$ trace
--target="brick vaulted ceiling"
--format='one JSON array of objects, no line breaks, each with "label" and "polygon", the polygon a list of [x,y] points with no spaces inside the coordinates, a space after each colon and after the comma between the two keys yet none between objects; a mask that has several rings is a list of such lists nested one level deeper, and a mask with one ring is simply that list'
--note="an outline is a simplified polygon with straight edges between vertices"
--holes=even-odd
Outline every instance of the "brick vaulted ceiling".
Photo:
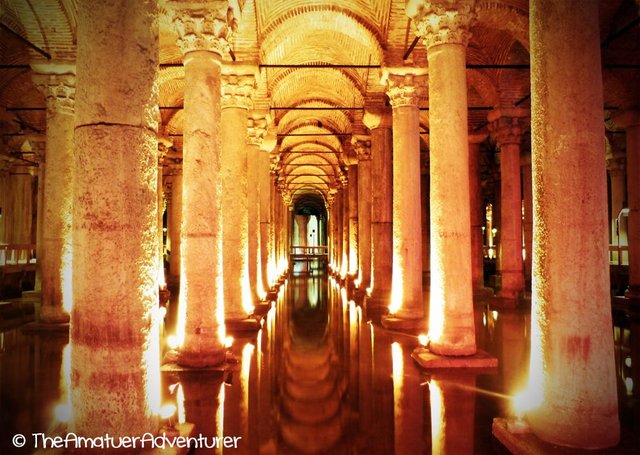
[{"label": "brick vaulted ceiling", "polygon": [[[299,195],[314,193],[325,195],[337,186],[352,155],[351,135],[368,134],[362,120],[365,108],[376,108],[387,104],[381,77],[383,67],[412,66],[427,67],[426,48],[420,42],[409,52],[416,35],[416,29],[405,13],[405,0],[232,0],[232,5],[238,17],[238,29],[231,43],[236,61],[260,64],[258,88],[254,101],[254,109],[267,113],[271,121],[270,131],[278,138],[274,154],[279,180],[296,189]],[[30,64],[46,60],[74,62],[76,40],[76,0],[0,0],[0,127],[2,134],[0,163],[15,165],[15,150],[23,150],[30,135],[44,132],[46,126],[44,98],[32,84]],[[530,106],[529,63],[528,2],[524,0],[477,0],[477,17],[467,51],[467,76],[470,131],[482,131],[486,126],[486,115],[495,107]],[[618,128],[607,119],[613,110],[638,106],[640,85],[640,29],[636,2],[632,0],[600,0],[601,32],[605,100],[603,119],[609,131]],[[180,156],[182,139],[184,73],[166,0],[160,0],[160,38],[159,101],[162,132],[173,141],[174,157]],[[428,99],[425,92],[420,111],[421,132],[427,133],[429,124]]]}]

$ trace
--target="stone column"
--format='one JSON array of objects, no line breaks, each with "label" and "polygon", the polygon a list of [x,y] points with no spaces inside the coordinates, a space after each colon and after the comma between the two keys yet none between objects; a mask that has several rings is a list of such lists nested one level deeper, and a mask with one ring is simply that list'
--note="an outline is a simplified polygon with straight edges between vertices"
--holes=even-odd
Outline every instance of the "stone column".
[{"label": "stone column", "polygon": [[474,16],[472,1],[438,1],[426,2],[420,0],[408,2],[407,13],[413,20],[427,48],[429,65],[430,163],[431,185],[430,189],[431,221],[431,277],[429,327],[430,351],[443,355],[470,355],[476,352],[473,312],[471,262],[471,242],[466,74],[465,65],[466,47],[469,36],[468,29]]},{"label": "stone column", "polygon": [[[617,221],[617,216],[624,207],[626,166],[624,154],[615,153],[611,158],[607,157],[607,168],[611,184],[611,218],[610,222],[611,230],[611,245],[616,246],[620,243],[620,245],[626,245],[627,241],[626,231],[618,234],[616,225]],[[617,261],[618,257],[616,252],[615,259]]]},{"label": "stone column", "polygon": [[261,229],[260,208],[260,157],[265,154],[260,151],[260,146],[266,133],[266,121],[265,116],[253,113],[249,119],[247,129],[248,133],[247,138],[247,178],[248,200],[248,276],[251,289],[251,297],[254,302],[261,301],[265,293],[261,270],[261,242],[260,233]]},{"label": "stone column", "polygon": [[198,4],[171,3],[175,10],[174,25],[178,33],[178,44],[184,55],[184,68],[185,74],[182,197],[180,296],[178,326],[179,350],[178,363],[188,367],[202,367],[218,364],[224,360],[225,352],[222,342],[224,335],[224,304],[222,288],[222,229],[220,175],[221,131],[221,56],[227,54],[231,32],[226,1],[217,1],[206,4],[213,7],[208,9],[198,8]]},{"label": "stone column", "polygon": [[524,215],[523,226],[525,253],[524,265],[525,285],[525,291],[530,288],[532,268],[532,260],[533,254],[532,247],[533,215],[533,201],[532,174],[531,157],[530,153],[521,154],[521,170],[523,194]]},{"label": "stone column", "polygon": [[342,200],[341,226],[342,230],[342,252],[341,261],[342,263],[340,271],[343,279],[349,274],[350,244],[350,218],[349,203],[350,183],[348,179],[348,168],[346,173],[344,176],[342,194],[341,196]]},{"label": "stone column", "polygon": [[[45,164],[46,150],[46,136],[38,135],[37,138],[33,136],[29,136],[29,141],[35,154],[34,159],[38,164],[37,187],[36,227],[36,257],[37,259],[34,289],[31,295],[41,296],[42,285],[41,272],[42,244],[44,209]],[[23,296],[26,294],[23,291]]]},{"label": "stone column", "polygon": [[629,211],[627,225],[629,272],[629,285],[624,295],[636,304],[640,304],[640,191],[638,183],[640,179],[640,111],[628,111],[616,118],[616,122],[625,128],[626,134],[626,161],[627,183],[627,204]]},{"label": "stone column", "polygon": [[469,178],[470,200],[471,240],[471,256],[473,296],[477,299],[489,297],[493,295],[493,291],[489,288],[485,288],[484,283],[484,266],[483,243],[483,235],[482,228],[485,224],[485,217],[480,184],[480,144],[487,138],[487,134],[474,134],[469,136]]},{"label": "stone column", "polygon": [[522,247],[523,243],[522,234],[522,207],[520,165],[520,149],[523,134],[528,122],[529,114],[525,109],[498,109],[488,115],[490,133],[496,140],[500,150],[501,196],[500,240],[498,257],[499,261],[498,269],[501,276],[501,288],[498,295],[502,298],[511,299],[517,299],[524,291],[524,280]]},{"label": "stone column", "polygon": [[248,111],[252,106],[251,96],[255,86],[255,78],[250,68],[238,68],[234,66],[225,67],[222,90],[222,97],[221,162],[223,255],[225,316],[226,321],[246,319],[254,310],[249,279],[249,216],[247,146],[246,148]]},{"label": "stone column", "polygon": [[370,308],[386,308],[389,302],[391,294],[392,268],[392,189],[393,185],[391,117],[390,113],[382,110],[367,110],[364,116],[363,121],[371,133],[371,178],[372,182],[371,195],[371,257],[372,267]]},{"label": "stone column", "polygon": [[75,67],[70,65],[34,65],[34,83],[44,93],[47,103],[47,156],[42,164],[47,177],[44,183],[42,222],[43,226],[40,264],[42,287],[42,297],[39,320],[44,323],[61,323],[68,322],[72,304],[72,227],[74,167],[73,162],[75,90]]},{"label": "stone column", "polygon": [[430,187],[429,164],[429,155],[428,150],[421,150],[420,155],[420,198],[421,220],[421,235],[422,255],[421,259],[422,271],[422,279],[423,285],[429,286],[430,268],[430,212],[429,195]]},{"label": "stone column", "polygon": [[273,248],[270,234],[271,230],[271,197],[272,185],[270,175],[270,152],[275,144],[271,139],[267,141],[263,140],[260,152],[258,154],[258,187],[260,218],[260,268],[263,285],[266,291],[272,286],[272,279],[269,271],[270,259]]},{"label": "stone column", "polygon": [[169,232],[170,237],[171,249],[169,268],[169,283],[172,285],[178,285],[180,281],[181,261],[181,242],[182,220],[182,202],[183,194],[182,171],[180,168],[173,176],[171,196],[170,213],[171,226]]},{"label": "stone column", "polygon": [[[551,443],[579,448],[595,449],[617,445],[619,438],[618,408],[609,285],[607,200],[604,133],[602,118],[603,97],[598,16],[598,2],[539,0],[531,0],[530,5],[531,78],[532,104],[532,136],[534,239],[532,298],[531,359],[528,395],[534,408],[526,414],[532,430],[540,438]],[[568,210],[581,216],[577,218],[569,216]]]},{"label": "stone column", "polygon": [[371,170],[371,142],[369,137],[365,136],[357,136],[352,139],[358,162],[357,208],[358,222],[358,276],[359,288],[363,290],[369,288],[371,281],[371,198],[372,191]]},{"label": "stone column", "polygon": [[158,283],[159,289],[166,291],[167,286],[164,265],[164,222],[165,200],[163,185],[163,172],[164,168],[163,164],[167,152],[167,148],[171,144],[163,138],[159,138],[158,145],[157,178],[157,232],[158,242],[157,261]]},{"label": "stone column", "polygon": [[[72,420],[68,430],[85,437],[112,436],[139,436],[157,431],[160,407],[159,324],[156,257],[157,253],[156,184],[158,114],[156,76],[158,65],[158,14],[156,1],[132,2],[113,0],[104,2],[78,1],[77,93],[76,98],[74,165],[79,171],[74,177],[73,230],[73,305],[70,328],[71,356],[71,388]],[[47,181],[52,182],[52,176],[47,172]]]},{"label": "stone column", "polygon": [[358,187],[359,171],[357,165],[357,161],[352,156],[348,169],[348,179],[349,183],[347,188],[348,192],[348,236],[349,240],[348,261],[349,262],[348,273],[352,279],[357,278],[358,272],[359,241],[358,234]]},{"label": "stone column", "polygon": [[421,232],[420,185],[419,115],[418,104],[420,94],[426,90],[426,78],[424,70],[408,68],[387,75],[387,91],[392,107],[393,117],[393,250],[392,255],[393,267],[391,301],[389,305],[390,317],[383,321],[388,328],[393,324],[403,328],[418,326],[424,316],[424,307],[422,291],[422,255]]}]

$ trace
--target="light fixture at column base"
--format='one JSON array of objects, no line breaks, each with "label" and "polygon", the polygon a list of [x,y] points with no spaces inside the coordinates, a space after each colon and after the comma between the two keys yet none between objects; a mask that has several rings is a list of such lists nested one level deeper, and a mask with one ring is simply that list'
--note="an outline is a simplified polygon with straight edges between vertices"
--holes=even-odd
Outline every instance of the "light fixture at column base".
[{"label": "light fixture at column base", "polygon": [[467,356],[449,356],[439,355],[432,352],[427,348],[419,347],[412,352],[412,357],[423,369],[450,369],[454,368],[477,369],[494,369],[498,367],[498,362],[497,358],[490,355],[486,352],[478,349],[475,354]]},{"label": "light fixture at column base", "polygon": [[[508,451],[514,454],[550,455],[558,453],[558,447],[542,440],[529,431],[522,432],[516,431],[510,431],[515,428],[509,423],[511,419],[505,418],[493,418],[492,433],[496,439],[502,443]],[[566,453],[583,453],[583,450],[571,449],[566,448]]]}]

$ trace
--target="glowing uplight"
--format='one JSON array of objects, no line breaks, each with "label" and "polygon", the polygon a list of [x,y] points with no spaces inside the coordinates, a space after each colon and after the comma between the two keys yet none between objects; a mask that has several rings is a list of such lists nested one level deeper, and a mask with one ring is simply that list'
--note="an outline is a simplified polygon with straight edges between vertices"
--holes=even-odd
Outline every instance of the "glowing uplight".
[{"label": "glowing uplight", "polygon": [[427,335],[425,334],[421,334],[419,335],[418,336],[418,340],[421,346],[426,347],[428,343],[429,339]]},{"label": "glowing uplight", "polygon": [[164,404],[160,410],[160,417],[165,420],[172,418],[176,411],[176,406],[172,404]]},{"label": "glowing uplight", "polygon": [[176,350],[179,346],[179,341],[177,336],[175,335],[172,335],[168,336],[166,341],[169,348],[173,350]]},{"label": "glowing uplight", "polygon": [[540,406],[542,400],[538,397],[532,394],[530,390],[527,389],[518,393],[513,396],[511,401],[512,409],[514,416],[519,419],[522,419],[526,413]]},{"label": "glowing uplight", "polygon": [[394,258],[394,267],[392,277],[392,287],[391,300],[390,304],[388,308],[390,314],[394,314],[398,312],[402,306],[403,294],[403,269],[399,266],[399,262]]},{"label": "glowing uplight", "polygon": [[403,380],[403,351],[401,346],[398,342],[394,342],[391,344],[392,358],[392,374],[394,386],[394,392],[397,388],[401,389]]},{"label": "glowing uplight", "polygon": [[158,311],[160,319],[164,319],[166,315],[167,309],[166,311],[166,307],[159,307]]},{"label": "glowing uplight", "polygon": [[431,267],[431,285],[429,309],[429,330],[428,334],[429,340],[437,342],[442,336],[444,331],[445,311],[445,300],[444,281],[443,281],[441,269],[434,264],[432,260]]},{"label": "glowing uplight", "polygon": [[73,295],[72,276],[72,246],[71,239],[65,239],[65,244],[61,259],[61,277],[63,285],[62,288],[62,306],[65,312],[70,314],[72,310]]},{"label": "glowing uplight", "polygon": [[54,413],[55,419],[59,422],[64,423],[68,423],[71,418],[71,408],[70,404],[66,403],[62,403],[57,405],[54,409]]},{"label": "glowing uplight", "polygon": [[632,361],[631,357],[627,356],[624,361],[624,364],[628,367],[630,368],[632,365]]},{"label": "glowing uplight", "polygon": [[499,316],[498,311],[492,309],[491,314],[493,321],[497,321]]},{"label": "glowing uplight", "polygon": [[225,342],[224,344],[226,348],[230,348],[233,345],[234,339],[232,336],[228,336],[225,338]]},{"label": "glowing uplight", "polygon": [[632,396],[633,391],[634,383],[633,379],[631,377],[627,377],[624,381],[625,382],[626,392],[628,396]]}]

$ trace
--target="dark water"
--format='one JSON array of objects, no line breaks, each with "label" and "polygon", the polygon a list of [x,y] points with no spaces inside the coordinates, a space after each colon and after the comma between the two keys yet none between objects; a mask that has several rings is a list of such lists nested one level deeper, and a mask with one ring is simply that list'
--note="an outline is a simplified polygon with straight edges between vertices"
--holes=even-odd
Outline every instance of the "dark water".
[{"label": "dark water", "polygon": [[[523,388],[528,368],[530,315],[524,310],[495,310],[482,305],[475,309],[478,345],[499,358],[499,368],[483,375],[458,371],[426,375],[411,359],[411,351],[419,344],[415,336],[389,332],[372,323],[356,304],[346,298],[346,292],[323,274],[312,276],[304,274],[290,277],[257,335],[236,338],[231,349],[239,362],[231,371],[202,373],[162,372],[163,401],[183,408],[186,421],[196,424],[196,434],[238,437],[237,449],[197,449],[193,453],[274,454],[412,454],[435,453],[468,454],[508,453],[491,435],[492,417],[510,415],[510,396]],[[66,397],[62,351],[69,338],[54,334],[25,335],[18,329],[0,333],[0,454],[31,453],[33,448],[16,449],[11,442],[12,435],[46,432],[54,420],[53,409]],[[614,329],[623,439],[621,446],[606,453],[638,453],[638,393],[631,383],[639,377],[638,321],[623,312],[616,312]],[[166,333],[172,332],[175,309],[169,308]]]}]

